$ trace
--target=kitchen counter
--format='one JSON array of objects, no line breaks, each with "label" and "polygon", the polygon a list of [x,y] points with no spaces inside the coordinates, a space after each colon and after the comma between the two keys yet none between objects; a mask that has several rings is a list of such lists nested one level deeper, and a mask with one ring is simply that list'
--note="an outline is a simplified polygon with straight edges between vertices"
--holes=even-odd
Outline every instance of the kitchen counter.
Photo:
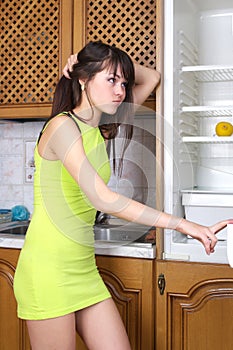
[{"label": "kitchen counter", "polygon": [[[148,259],[155,259],[156,255],[156,248],[154,236],[148,238],[148,227],[140,225],[136,225],[131,223],[119,222],[114,221],[114,224],[104,225],[94,225],[95,241],[95,254],[98,255],[141,258]],[[21,222],[13,221],[9,223],[2,223],[0,226],[0,247],[5,248],[21,249],[24,245],[25,235],[30,221],[23,221]]]},{"label": "kitchen counter", "polygon": [[[156,255],[156,245],[149,243],[134,243],[128,244],[116,243],[100,241],[95,241],[95,251],[96,255],[116,256],[127,257],[133,257],[147,259],[155,259]],[[0,247],[7,248],[20,249],[23,247],[25,236],[18,234],[0,234]]]}]

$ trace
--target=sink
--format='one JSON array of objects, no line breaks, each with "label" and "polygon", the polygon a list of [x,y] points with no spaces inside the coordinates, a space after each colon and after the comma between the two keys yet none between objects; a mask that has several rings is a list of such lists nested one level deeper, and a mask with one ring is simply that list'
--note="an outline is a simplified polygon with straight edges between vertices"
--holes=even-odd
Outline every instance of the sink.
[{"label": "sink", "polygon": [[148,227],[130,226],[129,227],[116,225],[95,225],[94,227],[95,241],[99,241],[106,242],[126,244],[143,243],[156,243],[149,240],[145,238],[148,234]]},{"label": "sink", "polygon": [[[95,241],[99,243],[103,242],[104,243],[108,243],[125,245],[134,244],[134,245],[139,244],[155,244],[155,239],[148,239],[148,234],[149,228],[144,226],[132,225],[120,225],[109,224],[105,225],[94,225],[94,229]],[[0,224],[0,234],[8,234],[25,235],[28,229],[29,221],[15,221],[12,222]]]},{"label": "sink", "polygon": [[134,233],[132,232],[125,232],[124,230],[122,231],[121,229],[106,227],[94,227],[95,240],[98,241],[102,241],[121,242],[125,242],[125,243],[134,241],[136,239]]},{"label": "sink", "polygon": [[14,222],[5,223],[0,225],[0,234],[12,234],[25,235],[28,228],[29,222],[30,221],[12,221]]}]

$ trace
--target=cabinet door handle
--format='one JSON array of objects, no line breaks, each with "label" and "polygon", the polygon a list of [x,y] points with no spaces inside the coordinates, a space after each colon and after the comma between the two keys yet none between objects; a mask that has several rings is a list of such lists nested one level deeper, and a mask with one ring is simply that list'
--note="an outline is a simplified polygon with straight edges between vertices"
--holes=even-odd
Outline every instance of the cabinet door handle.
[{"label": "cabinet door handle", "polygon": [[158,278],[158,287],[160,291],[160,295],[163,295],[164,293],[166,283],[164,274],[161,273]]}]

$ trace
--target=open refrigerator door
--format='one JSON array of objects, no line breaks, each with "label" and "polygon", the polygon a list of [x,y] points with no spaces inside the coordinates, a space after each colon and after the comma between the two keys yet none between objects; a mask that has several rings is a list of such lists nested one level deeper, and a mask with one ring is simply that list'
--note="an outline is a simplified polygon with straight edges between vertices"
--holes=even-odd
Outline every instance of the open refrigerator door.
[{"label": "open refrigerator door", "polygon": [[[211,225],[218,221],[233,217],[233,128],[227,132],[225,128],[215,128],[220,123],[225,127],[233,125],[233,8],[228,0],[202,2],[198,0],[165,0],[164,5],[164,148],[164,174],[165,201],[164,210],[175,215],[181,216],[204,225]],[[165,230],[165,240],[164,259],[171,259],[223,263],[227,263],[227,229],[218,234],[218,241],[214,254],[207,256],[201,244],[192,238],[171,230]]]}]

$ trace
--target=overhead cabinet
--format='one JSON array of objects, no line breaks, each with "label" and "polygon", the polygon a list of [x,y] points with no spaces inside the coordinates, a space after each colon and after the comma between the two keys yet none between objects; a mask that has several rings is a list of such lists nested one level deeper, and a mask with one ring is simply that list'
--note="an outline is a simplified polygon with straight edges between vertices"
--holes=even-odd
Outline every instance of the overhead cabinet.
[{"label": "overhead cabinet", "polygon": [[1,20],[2,34],[1,44],[2,80],[0,98],[0,118],[45,118],[50,115],[51,105],[56,84],[62,68],[68,56],[72,50],[72,0],[65,0],[16,1],[2,0],[1,5]]},{"label": "overhead cabinet", "polygon": [[[63,68],[70,54],[79,51],[87,42],[99,40],[109,44],[114,44],[127,52],[135,61],[155,68],[156,62],[156,28],[157,24],[156,11],[156,0],[135,2],[125,0],[120,2],[106,1],[60,0],[35,0],[25,1],[1,0],[1,25],[3,34],[1,39],[2,85],[0,96],[0,118],[46,118],[50,116],[52,102],[56,84],[62,73]],[[155,109],[155,94],[151,94],[147,102],[147,107]]]}]

